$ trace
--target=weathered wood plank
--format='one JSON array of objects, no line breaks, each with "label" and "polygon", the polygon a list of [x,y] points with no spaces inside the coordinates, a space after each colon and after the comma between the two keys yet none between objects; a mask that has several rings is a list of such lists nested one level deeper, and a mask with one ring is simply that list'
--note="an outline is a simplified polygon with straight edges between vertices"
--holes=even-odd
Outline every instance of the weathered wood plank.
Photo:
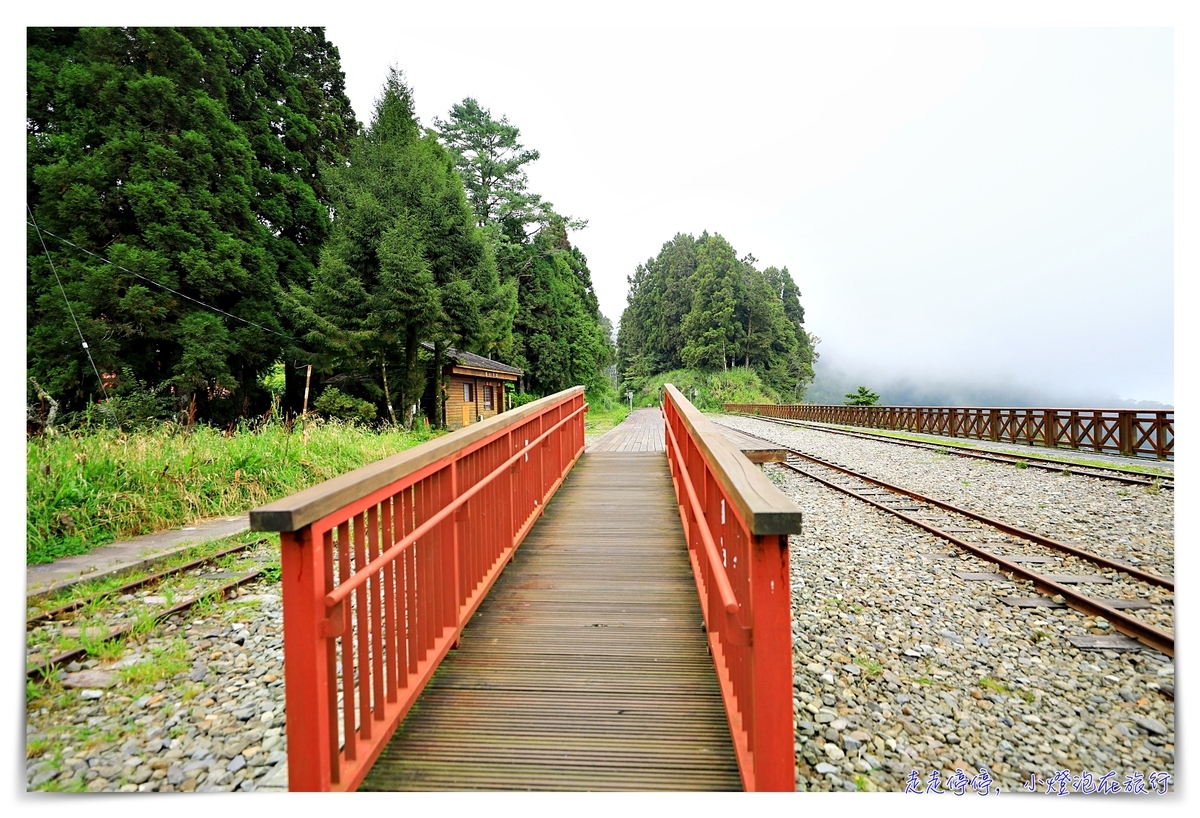
[{"label": "weathered wood plank", "polygon": [[448,656],[362,785],[361,790],[731,790],[741,786],[726,715],[707,644],[666,458],[659,452],[590,452],[581,458],[465,630],[459,648]]},{"label": "weathered wood plank", "polygon": [[728,439],[752,462],[758,464],[772,462],[781,463],[786,461],[788,449],[783,446],[764,440],[750,436],[739,431],[722,425],[716,425],[723,435]]}]

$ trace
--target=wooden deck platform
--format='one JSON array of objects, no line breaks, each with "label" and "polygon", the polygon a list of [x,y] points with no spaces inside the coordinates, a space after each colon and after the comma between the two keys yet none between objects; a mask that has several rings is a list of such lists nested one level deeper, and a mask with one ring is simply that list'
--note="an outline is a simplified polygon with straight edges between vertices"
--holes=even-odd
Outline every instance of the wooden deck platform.
[{"label": "wooden deck platform", "polygon": [[[636,409],[621,424],[588,445],[586,452],[665,452],[665,428],[660,409]],[[753,463],[782,462],[786,460],[787,448],[777,444],[747,435],[729,427],[718,425],[718,429]]]},{"label": "wooden deck platform", "polygon": [[610,431],[588,445],[586,452],[654,452],[665,453],[665,425],[659,408],[633,410],[625,420]]},{"label": "wooden deck platform", "polygon": [[638,411],[581,457],[464,632],[460,647],[447,657],[359,789],[363,790],[735,790],[741,786],[730,734],[706,638],[662,442],[663,422],[657,409]]}]

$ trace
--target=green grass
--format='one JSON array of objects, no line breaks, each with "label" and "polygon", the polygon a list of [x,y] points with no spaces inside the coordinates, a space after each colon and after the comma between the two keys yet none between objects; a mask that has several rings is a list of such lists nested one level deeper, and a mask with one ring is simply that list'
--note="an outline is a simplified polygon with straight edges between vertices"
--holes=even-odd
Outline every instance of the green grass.
[{"label": "green grass", "polygon": [[310,421],[305,432],[298,424],[291,433],[277,423],[227,434],[220,430],[201,426],[187,432],[174,425],[155,430],[124,433],[105,429],[30,439],[27,443],[27,563],[48,563],[60,557],[85,553],[112,540],[187,525],[208,517],[237,514],[403,450],[429,438],[425,430],[376,432],[345,424]]},{"label": "green grass", "polygon": [[188,644],[183,638],[177,638],[168,645],[151,649],[151,656],[147,659],[117,672],[118,676],[130,692],[136,694],[146,687],[152,685],[161,680],[168,680],[178,673],[188,669]]},{"label": "green grass", "polygon": [[622,385],[621,396],[627,391],[634,391],[634,408],[658,406],[663,384],[670,383],[679,389],[687,399],[703,411],[721,411],[724,404],[731,403],[760,404],[774,404],[779,402],[779,396],[763,382],[755,371],[737,367],[724,372],[702,372],[691,370],[676,370],[645,378],[635,379]]},{"label": "green grass", "polygon": [[983,677],[979,683],[980,688],[992,691],[997,694],[1006,694],[1010,691],[1004,683],[989,677]]},{"label": "green grass", "polygon": [[868,657],[860,656],[854,659],[855,663],[864,669],[866,676],[873,677],[880,675],[883,669],[880,663]]},{"label": "green grass", "polygon": [[628,403],[617,405],[607,411],[589,406],[589,410],[585,417],[585,434],[590,435],[606,433],[625,420],[629,413]]}]

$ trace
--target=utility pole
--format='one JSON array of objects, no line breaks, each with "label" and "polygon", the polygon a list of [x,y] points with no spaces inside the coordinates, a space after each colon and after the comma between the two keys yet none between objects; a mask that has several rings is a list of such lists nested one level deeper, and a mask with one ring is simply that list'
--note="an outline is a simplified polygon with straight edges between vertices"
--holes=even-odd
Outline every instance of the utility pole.
[{"label": "utility pole", "polygon": [[309,391],[310,387],[312,367],[310,363],[307,367],[306,382],[302,413],[302,418],[306,417],[309,397]]}]

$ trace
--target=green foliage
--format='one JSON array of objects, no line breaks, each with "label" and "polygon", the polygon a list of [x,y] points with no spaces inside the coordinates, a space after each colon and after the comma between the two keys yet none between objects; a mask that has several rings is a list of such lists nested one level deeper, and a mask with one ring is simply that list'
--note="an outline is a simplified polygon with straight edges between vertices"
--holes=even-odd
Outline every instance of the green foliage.
[{"label": "green foliage", "polygon": [[515,222],[526,223],[541,220],[550,212],[548,203],[543,203],[540,196],[527,193],[527,173],[524,166],[540,158],[537,150],[528,150],[518,141],[520,133],[503,115],[498,121],[472,97],[452,106],[447,120],[434,118],[434,127],[453,154],[480,227]]},{"label": "green foliage", "polygon": [[[303,339],[320,351],[315,370],[327,376],[337,373],[345,387],[385,411],[388,405],[406,406],[416,403],[426,388],[421,358],[422,343],[433,342],[437,368],[447,345],[470,351],[488,348],[509,335],[515,292],[501,287],[485,233],[476,226],[451,156],[431,132],[422,132],[415,115],[412,91],[394,67],[385,82],[369,127],[352,147],[349,164],[325,171],[335,212],[334,230],[308,287],[292,287],[286,299],[298,322],[307,328]],[[440,417],[440,407],[427,407],[432,417]]]},{"label": "green foliage", "polygon": [[313,404],[313,410],[331,419],[368,424],[375,420],[377,410],[372,402],[352,397],[343,393],[335,387],[329,387],[323,391]]},{"label": "green foliage", "polygon": [[763,382],[755,371],[735,367],[727,372],[708,372],[693,370],[675,370],[645,378],[629,380],[622,384],[620,391],[622,397],[626,391],[634,391],[634,408],[659,406],[664,384],[670,383],[680,390],[684,397],[703,411],[720,411],[725,403],[749,403],[766,404],[779,402],[779,395]]},{"label": "green foliage", "polygon": [[87,433],[61,434],[27,440],[27,504],[26,559],[31,564],[51,561],[59,557],[85,553],[112,540],[192,523],[206,517],[237,514],[400,451],[429,438],[420,426],[414,433],[391,431],[377,433],[341,423],[323,423],[310,421],[304,434],[276,423],[235,429],[230,435],[203,425],[186,434],[173,424],[127,434],[107,427]]},{"label": "green foliage", "polygon": [[515,408],[532,402],[539,399],[540,396],[529,393],[514,393],[512,400],[512,407]]},{"label": "green foliage", "polygon": [[272,404],[274,407],[286,392],[287,381],[284,362],[278,361],[273,364],[271,369],[260,378],[260,386],[272,396]]},{"label": "green foliage", "polygon": [[[27,198],[40,226],[116,263],[112,266],[47,238],[62,285],[101,372],[126,372],[155,395],[172,386],[180,409],[196,397],[199,417],[219,421],[254,412],[267,400],[258,379],[287,350],[284,338],[230,317],[230,313],[284,335],[292,330],[279,319],[278,286],[307,278],[330,226],[320,168],[343,161],[348,139],[358,127],[346,97],[338,53],[320,29],[198,28],[30,28],[27,37]],[[27,361],[29,370],[69,413],[81,410],[101,393],[35,230],[28,230]]]},{"label": "green foliage", "polygon": [[626,381],[635,381],[680,368],[725,372],[737,367],[757,372],[762,382],[779,395],[798,402],[813,377],[812,365],[816,358],[811,337],[803,329],[804,312],[799,302],[799,292],[786,268],[770,267],[760,272],[752,255],[739,259],[733,248],[721,235],[704,233],[699,238],[679,233],[629,278],[628,304],[620,323],[617,367]]},{"label": "green foliage", "polygon": [[585,256],[569,242],[568,231],[581,229],[587,223],[555,212],[551,203],[528,191],[526,166],[540,157],[536,150],[527,150],[519,141],[520,131],[503,116],[498,121],[472,97],[452,107],[447,120],[435,119],[435,125],[451,153],[462,178],[478,224],[487,232],[503,285],[514,293],[511,335],[484,352],[524,370],[527,390],[544,395],[577,385],[586,385],[590,399],[605,402],[615,399],[612,382],[604,373],[615,360],[610,325],[601,314]]},{"label": "green foliage", "polygon": [[123,367],[121,376],[109,389],[109,398],[97,406],[97,413],[93,416],[124,430],[131,430],[155,425],[175,415],[174,401],[166,392],[169,385],[162,383],[153,387],[137,377],[129,367]]},{"label": "green foliage", "polygon": [[868,406],[877,404],[880,398],[878,394],[871,391],[866,386],[859,386],[856,392],[844,394],[844,405],[861,405]]},{"label": "green foliage", "polygon": [[597,407],[589,403],[589,409],[585,421],[585,431],[587,435],[602,434],[614,428],[626,419],[629,414],[628,404],[619,402],[610,408]]}]

